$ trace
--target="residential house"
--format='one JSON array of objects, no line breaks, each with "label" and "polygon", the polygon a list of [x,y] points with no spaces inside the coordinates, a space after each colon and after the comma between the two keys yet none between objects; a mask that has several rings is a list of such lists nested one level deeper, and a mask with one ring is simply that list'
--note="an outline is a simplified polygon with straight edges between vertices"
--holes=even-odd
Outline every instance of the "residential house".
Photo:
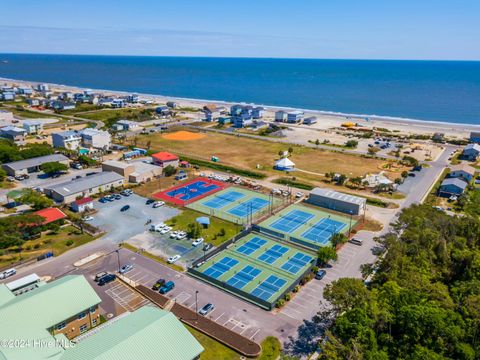
[{"label": "residential house", "polygon": [[203,111],[205,115],[205,120],[210,122],[213,121],[217,120],[220,116],[221,115],[219,110],[218,110],[216,105],[212,104],[208,104],[203,107]]},{"label": "residential house", "polygon": [[480,145],[476,143],[469,143],[464,149],[462,153],[463,158],[464,158],[471,161],[476,161],[480,154]]},{"label": "residential house", "polygon": [[128,120],[118,120],[115,125],[115,129],[119,131],[131,131],[139,128],[140,126],[137,122]]},{"label": "residential house", "polygon": [[164,105],[162,106],[158,106],[156,109],[156,113],[161,116],[167,116],[171,114],[171,110],[168,106]]},{"label": "residential house", "polygon": [[65,148],[71,150],[77,150],[81,146],[82,142],[82,137],[80,132],[74,130],[70,130],[57,133],[51,133],[52,140],[52,144],[54,148]]},{"label": "residential house", "polygon": [[228,116],[226,117],[219,117],[218,119],[218,123],[222,125],[231,124],[233,122],[233,118]]},{"label": "residential house", "polygon": [[176,168],[178,167],[179,163],[179,158],[175,155],[168,152],[159,152],[151,155],[153,164],[160,166],[164,168],[170,165]]},{"label": "residential house", "polygon": [[251,119],[246,119],[240,116],[235,116],[237,117],[233,117],[233,124],[235,128],[240,128],[247,127],[253,125],[253,120]]},{"label": "residential house", "polygon": [[37,90],[40,92],[50,91],[49,85],[47,84],[38,84],[37,86]]},{"label": "residential house", "polygon": [[475,174],[475,168],[467,164],[463,163],[462,164],[454,165],[455,166],[450,166],[450,170],[449,177],[452,178],[458,178],[463,180],[467,182],[468,183],[472,180]]},{"label": "residential house", "polygon": [[445,134],[440,132],[435,132],[432,137],[433,142],[442,143],[445,141]]},{"label": "residential house", "polygon": [[287,112],[282,110],[275,112],[275,121],[278,122],[286,122],[287,118]]},{"label": "residential house", "polygon": [[70,110],[75,109],[76,105],[74,102],[65,101],[59,100],[55,100],[50,103],[50,107],[57,111],[59,111]]},{"label": "residential house", "polygon": [[368,174],[362,179],[362,183],[365,184],[366,187],[370,188],[374,188],[378,186],[382,186],[395,187],[394,182],[386,177],[383,172],[381,172],[377,174]]},{"label": "residential house", "polygon": [[16,94],[15,96],[15,92],[3,92],[1,96],[2,100],[7,101],[11,101],[15,100]]},{"label": "residential house", "polygon": [[459,178],[446,178],[441,184],[438,191],[438,195],[444,197],[458,196],[462,194],[465,190],[467,186],[466,182]]},{"label": "residential house", "polygon": [[127,101],[131,103],[138,103],[139,99],[139,98],[138,94],[131,94],[127,96]]},{"label": "residential house", "polygon": [[475,143],[480,144],[480,132],[472,132],[470,133],[470,137],[469,139],[471,143]]},{"label": "residential house", "polygon": [[40,105],[40,99],[36,98],[30,98],[26,100],[28,101],[26,102],[30,105],[29,106],[35,107]]},{"label": "residential house", "polygon": [[263,118],[264,113],[265,109],[263,107],[257,106],[259,107],[254,107],[252,110],[252,115],[253,119],[259,119]]},{"label": "residential house", "polygon": [[25,129],[28,134],[39,134],[43,132],[43,122],[39,120],[24,120],[22,126]]},{"label": "residential house", "polygon": [[302,121],[304,117],[304,112],[296,110],[297,111],[292,111],[287,113],[287,122],[290,123],[298,123]]},{"label": "residential house", "polygon": [[179,106],[178,105],[176,102],[172,101],[168,101],[166,104],[169,108],[175,109]]},{"label": "residential house", "polygon": [[18,89],[18,93],[24,96],[28,96],[26,97],[33,95],[33,89],[30,87],[19,87]]},{"label": "residential house", "polygon": [[78,199],[73,202],[72,202],[70,206],[72,211],[79,213],[82,213],[86,211],[93,210],[94,206],[94,202],[93,198],[89,197],[83,197],[85,198]]},{"label": "residential house", "polygon": [[12,125],[8,125],[10,126],[5,126],[1,128],[0,129],[0,137],[8,139],[18,144],[23,144],[25,140],[26,130]]},{"label": "residential house", "polygon": [[113,101],[111,103],[111,107],[114,108],[121,108],[125,107],[125,101],[124,99],[116,98],[118,99],[113,99]]},{"label": "residential house", "polygon": [[87,128],[80,131],[80,133],[82,140],[82,146],[89,148],[93,148],[97,149],[108,150],[111,146],[111,136],[109,132],[91,128]]}]

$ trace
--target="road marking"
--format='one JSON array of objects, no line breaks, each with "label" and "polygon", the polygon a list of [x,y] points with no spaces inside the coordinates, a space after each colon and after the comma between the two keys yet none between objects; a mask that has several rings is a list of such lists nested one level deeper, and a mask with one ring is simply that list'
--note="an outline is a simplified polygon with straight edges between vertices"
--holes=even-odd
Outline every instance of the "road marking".
[{"label": "road marking", "polygon": [[221,318],[225,313],[224,311],[222,314],[215,319],[214,320],[216,323],[219,318],[220,320],[220,316]]},{"label": "road marking", "polygon": [[188,300],[192,295],[184,291],[183,291],[177,295],[172,299],[176,301],[175,302],[182,304]]},{"label": "road marking", "polygon": [[254,334],[248,338],[251,340],[253,339],[255,335],[257,335],[260,330],[261,329],[257,329],[255,333],[254,331]]}]

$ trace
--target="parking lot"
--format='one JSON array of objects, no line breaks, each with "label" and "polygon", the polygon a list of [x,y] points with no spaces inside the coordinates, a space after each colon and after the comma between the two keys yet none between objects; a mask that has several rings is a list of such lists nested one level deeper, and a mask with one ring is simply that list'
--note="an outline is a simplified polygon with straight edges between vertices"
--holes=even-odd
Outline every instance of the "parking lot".
[{"label": "parking lot", "polygon": [[[98,227],[107,232],[104,239],[111,240],[117,243],[123,242],[137,235],[145,232],[149,226],[147,222],[150,218],[154,224],[165,221],[178,214],[179,210],[166,206],[155,208],[150,205],[145,204],[147,199],[136,194],[133,194],[127,197],[122,196],[121,200],[115,200],[111,202],[102,203],[95,200],[94,208],[98,211],[93,216],[94,219],[89,223]],[[125,213],[119,210],[126,205],[130,205],[130,207]]]}]

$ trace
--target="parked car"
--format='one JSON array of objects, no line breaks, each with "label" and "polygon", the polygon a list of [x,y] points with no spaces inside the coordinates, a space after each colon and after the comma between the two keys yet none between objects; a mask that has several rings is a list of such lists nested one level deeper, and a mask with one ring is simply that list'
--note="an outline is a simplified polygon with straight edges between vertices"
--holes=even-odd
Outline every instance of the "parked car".
[{"label": "parked car", "polygon": [[192,242],[192,246],[194,246],[194,247],[199,245],[200,244],[204,242],[204,238],[199,238],[197,239]]},{"label": "parked car", "polygon": [[212,303],[208,303],[202,307],[199,311],[199,314],[205,316],[209,313],[214,310],[215,307],[214,306]]},{"label": "parked car", "polygon": [[112,196],[114,196],[114,199],[118,200],[122,199],[122,196],[120,194],[116,194]]},{"label": "parked car", "polygon": [[91,216],[85,216],[83,219],[83,221],[92,221],[94,218]]},{"label": "parked car", "polygon": [[157,208],[162,206],[165,205],[165,202],[161,201],[155,201],[152,206],[153,208]]},{"label": "parked car", "polygon": [[160,234],[166,234],[171,231],[172,228],[168,226],[164,227],[160,232]]},{"label": "parked car", "polygon": [[109,201],[104,197],[103,197],[99,199],[99,202],[102,203],[106,203]]},{"label": "parked car", "polygon": [[319,280],[323,279],[326,274],[326,271],[322,269],[318,271],[315,275],[315,279]]},{"label": "parked car", "polygon": [[153,286],[152,285],[152,290],[157,291],[162,287],[165,285],[166,281],[165,279],[160,278],[160,280],[159,278]]},{"label": "parked car", "polygon": [[107,275],[108,275],[108,273],[104,271],[103,272],[97,273],[95,276],[94,281],[97,282],[103,277]]},{"label": "parked car", "polygon": [[177,255],[172,256],[167,259],[167,262],[170,264],[172,264],[179,260],[181,257],[181,256],[177,254]]},{"label": "parked car", "polygon": [[127,196],[129,196],[133,194],[133,191],[130,189],[124,189],[126,190],[122,190],[120,193],[121,195],[129,197]]},{"label": "parked car", "polygon": [[354,238],[353,238],[348,241],[348,242],[353,244],[356,245],[361,246],[363,245],[363,241],[362,239]]},{"label": "parked car", "polygon": [[182,232],[178,232],[176,236],[177,241],[178,240],[182,240],[186,238],[187,236],[186,232],[180,231]]},{"label": "parked car", "polygon": [[123,206],[120,210],[121,212],[125,212],[125,211],[129,210],[130,206],[131,205],[127,205]]},{"label": "parked car", "polygon": [[98,284],[100,286],[102,286],[111,282],[115,280],[116,279],[116,275],[112,274],[108,274],[99,279]]},{"label": "parked car", "polygon": [[13,268],[5,270],[1,272],[0,273],[0,279],[5,279],[16,274],[16,270]]},{"label": "parked car", "polygon": [[211,249],[213,246],[211,243],[205,243],[202,249],[203,251],[207,251]]},{"label": "parked car", "polygon": [[415,177],[417,175],[415,173],[411,172],[407,174],[409,175],[407,176],[411,177]]},{"label": "parked car", "polygon": [[146,205],[149,205],[155,202],[155,200],[151,199],[147,199],[146,201]]},{"label": "parked car", "polygon": [[124,274],[133,269],[133,265],[129,264],[126,264],[122,266],[119,271],[120,274]]},{"label": "parked car", "polygon": [[160,289],[159,291],[161,294],[165,294],[172,290],[175,286],[174,282],[173,281],[169,281],[163,285]]}]

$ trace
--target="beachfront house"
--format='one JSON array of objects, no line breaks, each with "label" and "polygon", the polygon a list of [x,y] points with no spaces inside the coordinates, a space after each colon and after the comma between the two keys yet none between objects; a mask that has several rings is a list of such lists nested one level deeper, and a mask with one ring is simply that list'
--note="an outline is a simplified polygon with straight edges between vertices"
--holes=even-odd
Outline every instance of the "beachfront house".
[{"label": "beachfront house", "polygon": [[19,87],[18,90],[18,92],[20,95],[27,96],[27,97],[33,95],[33,89],[30,87]]},{"label": "beachfront house", "polygon": [[254,107],[252,110],[252,115],[253,119],[259,119],[263,118],[264,113],[265,109],[264,108],[259,106],[260,107]]},{"label": "beachfront house", "polygon": [[467,160],[474,161],[476,161],[480,154],[480,145],[476,143],[469,143],[464,149],[462,153],[462,157]]},{"label": "beachfront house", "polygon": [[125,107],[125,100],[123,99],[113,99],[110,105],[113,108],[121,108]]},{"label": "beachfront house", "polygon": [[287,122],[290,123],[299,123],[303,121],[304,117],[304,112],[297,110],[296,111],[292,111],[287,113]]},{"label": "beachfront house", "polygon": [[161,116],[169,116],[171,114],[171,110],[168,106],[164,105],[162,106],[158,106],[156,109],[156,113]]},{"label": "beachfront house", "polygon": [[210,104],[203,106],[203,111],[205,115],[205,121],[211,122],[217,120],[220,116],[221,114],[216,105]]},{"label": "beachfront house", "polygon": [[11,101],[15,100],[15,92],[8,92],[6,91],[1,94],[1,99],[5,101]]},{"label": "beachfront house", "polygon": [[287,112],[282,110],[280,110],[275,112],[275,121],[278,122],[285,122],[287,119]]},{"label": "beachfront house", "polygon": [[480,132],[471,132],[470,135],[469,139],[471,143],[475,143],[479,144],[480,142]]},{"label": "beachfront house", "polygon": [[178,107],[178,104],[176,102],[172,101],[168,101],[166,104],[169,108],[174,109]]},{"label": "beachfront house", "polygon": [[470,182],[473,178],[475,174],[475,168],[467,164],[463,163],[462,164],[451,166],[450,169],[449,177],[452,178],[458,178],[463,180],[467,182]]},{"label": "beachfront house", "polygon": [[136,122],[129,120],[124,119],[126,120],[121,120],[117,121],[117,123],[112,126],[115,130],[120,131],[131,131],[139,128],[140,125]]},{"label": "beachfront house", "polygon": [[50,107],[54,109],[55,111],[59,111],[70,110],[75,109],[76,104],[74,102],[58,100],[57,101],[53,101],[50,103]]}]

